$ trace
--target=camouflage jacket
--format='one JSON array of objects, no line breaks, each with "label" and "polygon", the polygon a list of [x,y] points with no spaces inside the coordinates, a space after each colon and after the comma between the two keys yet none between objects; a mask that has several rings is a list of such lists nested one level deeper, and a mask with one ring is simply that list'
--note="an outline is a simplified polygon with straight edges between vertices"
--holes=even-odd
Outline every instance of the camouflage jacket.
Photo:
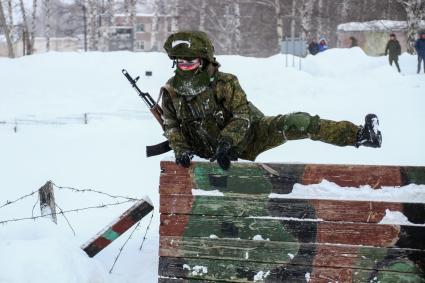
[{"label": "camouflage jacket", "polygon": [[176,156],[186,151],[190,151],[203,158],[210,158],[214,157],[218,143],[224,141],[229,142],[235,153],[236,157],[243,157],[240,155],[252,139],[252,125],[264,116],[258,109],[247,100],[246,95],[239,84],[237,77],[231,74],[223,73],[216,70],[212,76],[212,81],[207,89],[198,94],[193,96],[181,95],[172,87],[173,76],[162,89],[162,101],[165,135],[176,155]]}]

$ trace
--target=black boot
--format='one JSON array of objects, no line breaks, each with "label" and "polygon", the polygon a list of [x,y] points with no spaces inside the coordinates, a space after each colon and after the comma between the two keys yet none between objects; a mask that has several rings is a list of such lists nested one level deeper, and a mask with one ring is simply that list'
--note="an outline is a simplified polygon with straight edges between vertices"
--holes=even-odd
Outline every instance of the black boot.
[{"label": "black boot", "polygon": [[368,114],[365,118],[365,125],[360,127],[360,128],[357,134],[357,138],[356,147],[363,146],[377,148],[381,147],[382,140],[382,136],[381,133],[378,128],[379,128],[379,122],[378,117],[374,114]]}]

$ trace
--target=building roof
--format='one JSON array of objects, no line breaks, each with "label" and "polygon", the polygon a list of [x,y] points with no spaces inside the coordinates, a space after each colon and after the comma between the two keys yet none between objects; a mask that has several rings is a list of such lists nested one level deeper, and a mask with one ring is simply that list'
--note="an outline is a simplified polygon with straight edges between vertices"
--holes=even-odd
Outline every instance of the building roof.
[{"label": "building roof", "polygon": [[[381,31],[385,32],[394,31],[402,31],[407,29],[407,21],[379,20],[363,22],[351,22],[338,25],[337,30],[339,31],[343,31],[347,32],[352,31]],[[425,28],[425,21],[422,21],[421,28]]]}]

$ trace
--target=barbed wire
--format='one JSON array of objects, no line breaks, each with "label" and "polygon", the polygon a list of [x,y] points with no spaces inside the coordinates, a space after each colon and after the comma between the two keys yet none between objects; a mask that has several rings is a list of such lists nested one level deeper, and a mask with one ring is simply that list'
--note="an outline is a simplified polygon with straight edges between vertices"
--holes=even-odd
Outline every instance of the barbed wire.
[{"label": "barbed wire", "polygon": [[[118,253],[114,260],[114,261],[109,271],[111,274],[124,248],[133,235],[140,225],[141,225],[142,222],[141,219],[132,231],[126,240],[120,248]],[[145,231],[145,232],[142,244],[140,248],[141,249],[146,238],[146,235],[151,225],[154,214],[154,210],[152,210],[151,215],[151,217],[148,225]]]},{"label": "barbed wire", "polygon": [[139,200],[139,199],[131,197],[118,195],[112,195],[108,193],[107,193],[92,189],[87,189],[77,188],[66,186],[59,186],[57,185],[53,182],[51,182],[53,186],[59,189],[68,190],[78,193],[84,193],[86,192],[95,193],[107,196],[115,199],[120,198],[133,201]]},{"label": "barbed wire", "polygon": [[[111,206],[115,206],[135,201],[137,200],[124,200],[126,201],[117,202],[113,203],[103,204],[95,206],[91,206],[82,208],[72,209],[60,212],[62,213],[60,214],[83,211],[93,209],[103,208]],[[47,214],[38,216],[28,217],[16,218],[4,220],[0,220],[0,224],[6,224],[10,222],[15,222],[27,220],[33,220],[41,218],[48,216],[51,216],[56,213],[49,213]]]},{"label": "barbed wire", "polygon": [[66,221],[68,225],[72,231],[75,237],[76,234],[75,231],[70,223],[68,219],[64,213],[64,212],[55,201],[55,206],[59,209],[60,213],[64,218]]},{"label": "barbed wire", "polygon": [[150,111],[140,110],[120,110],[117,112],[88,112],[80,114],[75,114],[67,116],[53,117],[45,119],[25,118],[18,118],[7,120],[0,120],[0,125],[57,125],[80,124],[87,124],[90,116],[90,120],[98,120],[103,118],[107,118],[111,117],[116,118],[132,119],[139,120],[144,120],[149,117],[151,117]]},{"label": "barbed wire", "polygon": [[6,200],[5,204],[2,205],[1,204],[0,209],[8,205],[10,205],[22,200],[35,194],[38,193],[39,190],[35,190],[37,191],[34,191],[28,194],[22,196],[17,199],[13,200],[14,201]]},{"label": "barbed wire", "polygon": [[141,244],[139,248],[139,251],[141,251],[145,241],[147,239],[146,236],[149,230],[152,223],[153,218],[154,214],[154,210],[153,209],[149,223],[146,230]]}]

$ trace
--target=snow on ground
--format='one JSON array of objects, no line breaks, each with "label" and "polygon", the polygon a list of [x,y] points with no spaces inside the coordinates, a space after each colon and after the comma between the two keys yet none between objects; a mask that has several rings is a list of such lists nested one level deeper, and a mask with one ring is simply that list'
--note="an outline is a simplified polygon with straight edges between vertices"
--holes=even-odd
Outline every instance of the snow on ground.
[{"label": "snow on ground", "polygon": [[[0,58],[0,205],[37,189],[48,180],[53,180],[57,185],[96,189],[110,194],[137,197],[148,195],[158,208],[159,161],[172,158],[172,154],[146,159],[144,146],[162,141],[161,130],[120,72],[125,67],[133,76],[141,75],[139,86],[156,97],[159,89],[172,74],[171,62],[165,54],[120,52],[110,53],[88,53],[54,53],[35,55],[17,59]],[[309,140],[293,141],[262,154],[257,160],[271,162],[344,163],[361,164],[425,165],[425,152],[423,148],[425,133],[421,128],[425,120],[425,75],[416,75],[416,57],[404,54],[399,58],[403,74],[388,66],[386,57],[367,57],[359,48],[330,50],[317,56],[303,59],[303,71],[292,68],[284,68],[285,56],[279,55],[264,59],[248,58],[237,56],[218,56],[223,71],[236,74],[251,101],[269,115],[299,111],[305,111],[329,119],[346,119],[362,125],[365,114],[373,112],[380,116],[383,139],[383,149],[358,148],[340,148]],[[108,272],[119,249],[129,234],[122,236],[94,258],[89,260],[79,247],[132,204],[126,204],[107,208],[68,214],[68,218],[76,233],[75,237],[62,217],[58,216],[58,226],[39,220],[8,223],[0,226],[0,266],[6,266],[0,273],[0,282],[156,282],[157,266],[159,215],[155,210],[153,222],[142,250],[138,250],[150,217],[144,219],[140,228],[126,246],[112,274]],[[108,203],[115,200],[93,193],[74,193],[64,189],[55,189],[57,204],[64,210]],[[30,216],[37,197],[33,196],[20,202],[0,208],[0,220]],[[89,123],[84,125],[84,113],[88,113]],[[153,77],[145,77],[144,72],[153,71]],[[12,131],[17,121],[17,134]]]}]

